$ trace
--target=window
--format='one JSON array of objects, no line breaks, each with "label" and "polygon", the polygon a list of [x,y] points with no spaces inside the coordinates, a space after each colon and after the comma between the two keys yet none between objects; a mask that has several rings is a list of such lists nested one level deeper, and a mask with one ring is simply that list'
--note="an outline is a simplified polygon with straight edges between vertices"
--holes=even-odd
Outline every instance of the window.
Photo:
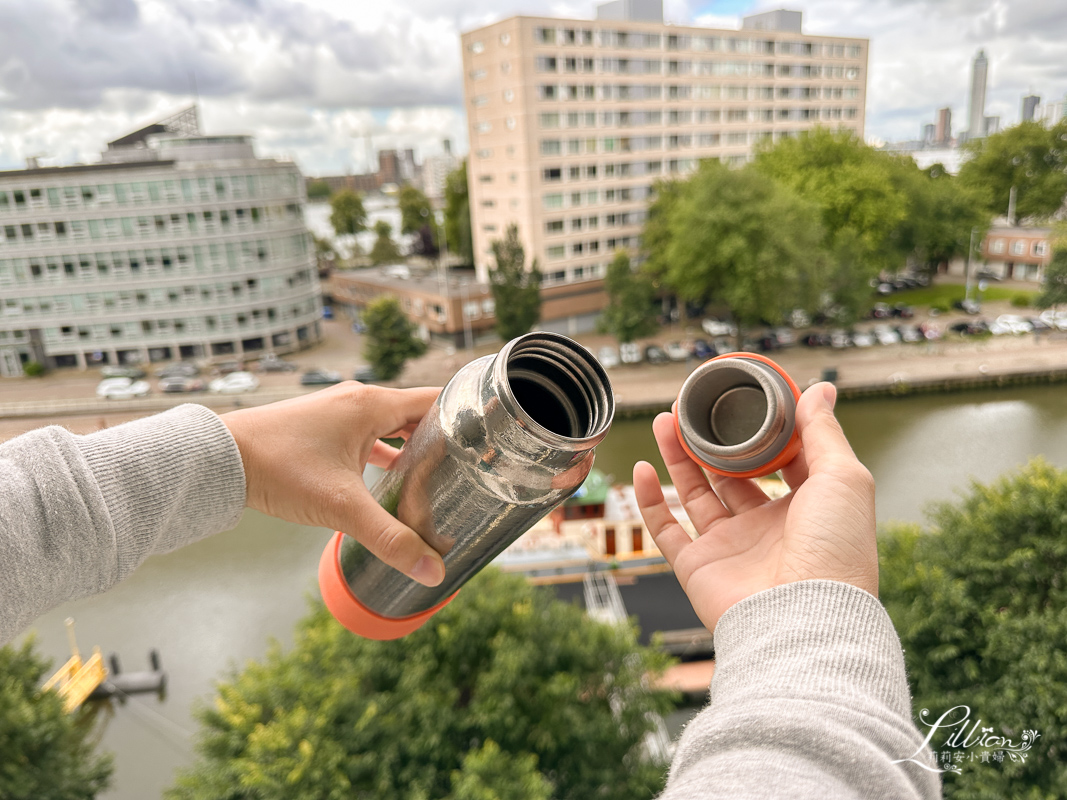
[{"label": "window", "polygon": [[539,96],[541,100],[553,100],[558,99],[559,95],[557,86],[552,84],[539,85]]},{"label": "window", "polygon": [[512,102],[514,99],[514,91],[510,89],[506,89],[503,93],[503,97],[506,102]]},{"label": "window", "polygon": [[548,182],[554,182],[562,180],[562,169],[559,167],[543,168],[543,181]]},{"label": "window", "polygon": [[1005,249],[1005,241],[1002,239],[996,239],[991,242],[990,252],[999,254],[1004,253]]},{"label": "window", "polygon": [[481,54],[484,50],[484,43],[480,41],[471,42],[468,48],[471,52],[475,54]]},{"label": "window", "polygon": [[560,155],[562,151],[560,140],[550,139],[546,139],[540,141],[540,155]]},{"label": "window", "polygon": [[552,194],[547,194],[543,196],[543,204],[545,209],[559,209],[563,207],[563,197],[562,193],[554,193]]},{"label": "window", "polygon": [[560,219],[556,220],[550,220],[545,222],[546,233],[552,234],[564,232],[564,221]]},{"label": "window", "polygon": [[509,45],[511,37],[509,33],[504,33],[500,35],[500,40],[501,44],[505,46]]},{"label": "window", "polygon": [[484,121],[477,123],[476,128],[477,132],[482,133],[486,133],[491,132],[492,126],[491,122],[487,121]]},{"label": "window", "polygon": [[554,245],[556,246],[551,246],[546,249],[546,258],[550,260],[557,260],[565,257],[565,245]]},{"label": "window", "polygon": [[1048,247],[1047,242],[1037,241],[1032,244],[1032,254],[1036,256],[1045,256],[1048,251]]},{"label": "window", "polygon": [[555,112],[544,112],[539,115],[539,124],[542,129],[549,129],[558,128],[560,125],[560,114]]},{"label": "window", "polygon": [[557,60],[555,57],[547,56],[539,56],[536,60],[536,68],[538,72],[556,72],[558,67]]},{"label": "window", "polygon": [[477,157],[482,158],[490,158],[492,155],[492,148],[483,148],[476,151]]},{"label": "window", "polygon": [[488,95],[477,95],[472,98],[472,104],[476,107],[482,107],[488,103]]},{"label": "window", "polygon": [[556,28],[543,28],[539,27],[534,30],[535,41],[544,44],[554,44],[556,41]]},{"label": "window", "polygon": [[484,68],[481,68],[470,71],[470,77],[472,81],[478,81],[483,79],[487,76],[487,72]]},{"label": "window", "polygon": [[577,166],[571,166],[568,171],[568,176],[569,180],[579,180],[581,177],[581,167]]},{"label": "window", "polygon": [[1011,253],[1014,255],[1024,255],[1026,251],[1026,243],[1023,241],[1014,241],[1011,245]]}]

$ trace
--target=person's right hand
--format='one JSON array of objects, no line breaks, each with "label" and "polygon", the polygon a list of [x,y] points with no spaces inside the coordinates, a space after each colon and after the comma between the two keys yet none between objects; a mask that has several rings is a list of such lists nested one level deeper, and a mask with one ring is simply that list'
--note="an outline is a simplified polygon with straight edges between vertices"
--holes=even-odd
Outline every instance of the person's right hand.
[{"label": "person's right hand", "polygon": [[407,437],[433,405],[440,388],[392,389],[348,381],[320,391],[267,405],[227,413],[221,417],[238,444],[246,474],[247,506],[289,521],[342,531],[354,537],[385,563],[426,585],[435,586],[443,580],[445,571],[442,557],[416,532],[396,519],[376,502],[363,482],[362,473],[368,463],[388,469],[400,452],[379,438]]},{"label": "person's right hand", "polygon": [[848,582],[877,596],[878,570],[874,507],[874,483],[869,471],[857,460],[832,412],[837,390],[825,382],[808,389],[798,402],[796,420],[802,443],[801,452],[782,472],[793,492],[772,502],[753,481],[712,476],[711,483],[679,443],[671,414],[660,414],[652,424],[658,445],[681,502],[699,535],[695,540],[679,525],[665,502],[655,469],[645,461],[634,467],[635,494],[646,525],[702,621],[712,632],[721,616],[731,606],[750,595],[786,583],[816,578]]}]

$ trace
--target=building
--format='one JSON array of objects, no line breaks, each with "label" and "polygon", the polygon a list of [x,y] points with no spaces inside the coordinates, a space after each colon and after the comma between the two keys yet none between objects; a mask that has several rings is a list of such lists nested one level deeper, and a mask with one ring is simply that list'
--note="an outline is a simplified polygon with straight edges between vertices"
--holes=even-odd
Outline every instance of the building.
[{"label": "building", "polygon": [[[614,250],[637,247],[654,183],[659,179],[689,174],[702,158],[718,158],[732,164],[748,161],[757,142],[791,136],[818,125],[844,126],[863,137],[868,41],[798,33],[798,13],[784,17],[787,29],[770,29],[773,16],[760,15],[739,31],[664,24],[658,2],[655,19],[647,20],[647,3],[631,2],[646,18],[579,20],[515,16],[462,35],[465,98],[471,143],[468,169],[475,261],[480,282],[487,281],[491,243],[515,222],[529,259],[538,258],[547,286],[570,284],[573,291],[603,292],[592,284],[601,279]],[[591,319],[568,323],[566,331],[592,324]]]},{"label": "building", "polygon": [[99,164],[0,171],[0,376],[20,375],[24,364],[32,360],[56,367],[80,367],[184,358],[237,357],[269,351],[287,352],[319,340],[320,294],[313,249],[303,220],[304,182],[294,163],[256,157],[250,136],[200,136],[195,108],[111,142]]},{"label": "building", "polygon": [[[1051,228],[1012,226],[1002,220],[993,224],[974,254],[975,260],[972,264],[973,275],[978,272],[988,273],[996,278],[1039,283],[1043,280],[1045,267],[1052,261],[1052,232]],[[963,277],[966,273],[966,259],[961,257],[950,262],[948,273]]]},{"label": "building", "polygon": [[1051,127],[1057,124],[1067,117],[1067,100],[1054,101],[1038,106],[1035,111],[1035,119],[1042,122],[1047,127]]},{"label": "building", "polygon": [[938,145],[945,146],[949,146],[952,142],[952,116],[950,107],[944,107],[938,111],[935,134],[935,140]]},{"label": "building", "polygon": [[1032,121],[1035,119],[1035,113],[1040,103],[1041,97],[1032,94],[1022,97],[1021,122]]},{"label": "building", "polygon": [[379,161],[379,185],[383,187],[390,185],[397,186],[419,182],[419,169],[416,163],[413,149],[398,150],[392,149],[378,151]]},{"label": "building", "polygon": [[990,136],[1000,132],[1000,115],[995,115],[993,116],[986,116],[983,120],[983,136]]},{"label": "building", "polygon": [[460,165],[461,161],[452,152],[451,141],[446,138],[443,142],[443,153],[439,155],[428,156],[424,158],[421,168],[423,187],[423,191],[430,199],[437,200],[443,199],[448,176],[452,172]]},{"label": "building", "polygon": [[983,49],[979,51],[973,62],[968,114],[968,121],[969,125],[966,135],[969,140],[984,137],[985,127],[985,103],[988,72],[988,62]]},{"label": "building", "polygon": [[352,175],[326,176],[305,179],[307,184],[322,182],[327,185],[331,193],[344,190],[349,190],[362,194],[366,194],[378,191],[381,184],[379,175],[374,173]]}]

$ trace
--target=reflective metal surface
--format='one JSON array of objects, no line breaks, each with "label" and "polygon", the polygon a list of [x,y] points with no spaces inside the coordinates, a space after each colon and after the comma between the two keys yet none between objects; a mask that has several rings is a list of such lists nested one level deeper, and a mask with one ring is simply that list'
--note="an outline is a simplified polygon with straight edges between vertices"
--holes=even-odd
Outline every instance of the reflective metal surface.
[{"label": "reflective metal surface", "polygon": [[353,593],[364,606],[385,617],[403,617],[429,609],[453,593],[475,573],[579,487],[593,465],[593,450],[609,430],[614,411],[613,394],[605,371],[586,349],[560,334],[537,332],[520,337],[507,344],[497,355],[474,360],[456,374],[405,445],[394,469],[386,473],[371,490],[375,498],[443,555],[447,577],[439,587],[427,588],[384,564],[349,536],[343,541],[339,556],[342,573]]},{"label": "reflective metal surface", "polygon": [[795,425],[795,399],[785,379],[773,368],[753,358],[737,357],[709,361],[697,368],[684,383],[677,402],[679,428],[686,444],[708,466],[724,471],[741,473],[759,469],[774,460],[788,444]]}]

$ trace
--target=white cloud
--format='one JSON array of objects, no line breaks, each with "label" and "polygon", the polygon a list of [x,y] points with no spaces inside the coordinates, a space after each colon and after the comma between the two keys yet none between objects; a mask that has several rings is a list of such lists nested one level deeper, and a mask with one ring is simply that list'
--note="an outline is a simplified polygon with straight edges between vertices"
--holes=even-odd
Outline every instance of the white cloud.
[{"label": "white cloud", "polygon": [[[190,101],[195,78],[208,131],[253,133],[260,153],[292,156],[309,175],[366,167],[365,131],[374,133],[374,147],[414,147],[421,157],[440,150],[442,138],[450,138],[461,152],[467,143],[461,96],[459,33],[514,13],[593,17],[595,3],[582,0],[239,0],[0,0],[0,167],[19,167],[26,156],[44,153],[61,162],[93,160],[106,141],[181,107]],[[1067,62],[1061,57],[1067,33],[1067,7],[1043,0],[804,0],[805,28],[810,32],[871,38],[867,135],[891,140],[914,137],[941,105],[951,105],[957,131],[965,122],[971,58],[983,46],[991,59],[987,114],[999,114],[1006,125],[1018,120],[1020,97],[1032,89],[1048,100],[1067,93]],[[717,13],[716,8],[741,9],[745,1],[665,0],[668,21],[736,28],[741,17]],[[780,0],[754,0],[750,10],[780,7]]]}]

